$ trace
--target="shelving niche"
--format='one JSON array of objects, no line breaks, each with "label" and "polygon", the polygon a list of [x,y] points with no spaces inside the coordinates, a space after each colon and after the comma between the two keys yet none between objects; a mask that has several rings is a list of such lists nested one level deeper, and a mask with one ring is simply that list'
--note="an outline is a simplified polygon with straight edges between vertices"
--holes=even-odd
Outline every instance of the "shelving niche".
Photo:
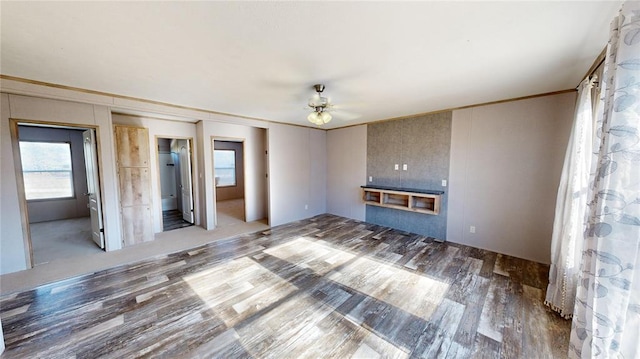
[{"label": "shelving niche", "polygon": [[434,215],[438,215],[440,210],[441,196],[443,192],[439,191],[426,191],[416,192],[415,190],[377,187],[372,187],[362,186],[362,194],[365,204],[427,214]]}]

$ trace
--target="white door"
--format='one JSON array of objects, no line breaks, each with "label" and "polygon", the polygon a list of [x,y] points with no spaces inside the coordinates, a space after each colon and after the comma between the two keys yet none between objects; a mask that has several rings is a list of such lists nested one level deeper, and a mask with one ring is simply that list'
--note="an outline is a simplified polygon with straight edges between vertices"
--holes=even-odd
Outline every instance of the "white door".
[{"label": "white door", "polygon": [[96,146],[95,133],[92,129],[83,132],[84,148],[85,161],[88,193],[87,193],[89,204],[91,223],[92,240],[101,248],[105,249],[105,243],[103,229],[103,222],[101,204],[98,171],[97,153]]},{"label": "white door", "polygon": [[190,144],[188,140],[179,140],[180,150],[180,172],[181,183],[180,185],[181,191],[182,209],[183,219],[190,223],[194,223],[194,216],[193,209],[194,207],[192,195],[191,157]]}]

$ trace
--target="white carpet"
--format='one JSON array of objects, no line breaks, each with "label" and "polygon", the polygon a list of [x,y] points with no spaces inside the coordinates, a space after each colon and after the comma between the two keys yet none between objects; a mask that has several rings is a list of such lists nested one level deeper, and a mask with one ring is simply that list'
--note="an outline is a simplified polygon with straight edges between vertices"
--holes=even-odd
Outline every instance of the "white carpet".
[{"label": "white carpet", "polygon": [[216,224],[218,228],[233,225],[246,222],[244,221],[245,216],[244,199],[236,199],[230,200],[220,201],[216,202],[217,218]]}]

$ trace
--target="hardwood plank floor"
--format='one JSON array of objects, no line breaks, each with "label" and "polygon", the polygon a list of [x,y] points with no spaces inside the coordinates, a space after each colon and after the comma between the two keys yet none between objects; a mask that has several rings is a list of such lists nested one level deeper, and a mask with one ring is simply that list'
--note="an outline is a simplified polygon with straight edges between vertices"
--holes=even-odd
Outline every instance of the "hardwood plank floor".
[{"label": "hardwood plank floor", "polygon": [[7,349],[2,358],[35,357],[58,358],[187,357],[321,358],[403,358],[407,357],[438,358],[500,357],[505,358],[566,358],[570,324],[542,305],[548,266],[483,250],[450,243],[439,243],[430,238],[331,215],[322,216],[273,228],[269,230],[213,242],[204,246],[51,284],[0,298],[0,311]]},{"label": "hardwood plank floor", "polygon": [[163,231],[168,231],[186,227],[194,225],[188,222],[183,219],[183,213],[177,210],[167,210],[162,212],[163,214]]}]

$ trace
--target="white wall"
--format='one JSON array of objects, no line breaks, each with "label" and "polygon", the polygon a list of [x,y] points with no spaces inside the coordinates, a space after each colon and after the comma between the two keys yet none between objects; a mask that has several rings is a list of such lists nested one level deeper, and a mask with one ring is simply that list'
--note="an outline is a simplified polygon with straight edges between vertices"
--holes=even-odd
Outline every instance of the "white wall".
[{"label": "white wall", "polygon": [[174,161],[174,153],[170,153],[160,152],[158,156],[159,184],[160,190],[160,196],[162,203],[162,211],[171,210],[177,210],[179,206],[177,206],[179,194],[178,182],[176,180],[176,169],[179,168],[180,163],[178,161]]},{"label": "white wall", "polygon": [[[194,146],[194,154],[201,160],[196,164],[194,164],[195,171],[193,179],[194,185],[200,187],[200,198],[198,203],[194,202],[194,214],[195,222],[206,229],[213,229],[214,226],[213,213],[208,213],[214,209],[207,210],[208,198],[211,191],[207,190],[206,185],[206,179],[204,175],[205,171],[205,162],[211,160],[211,157],[205,156],[205,147],[206,145],[204,139],[204,121],[200,121],[196,123],[196,136],[197,140]],[[211,218],[211,222],[207,221],[210,216]]]},{"label": "white wall", "polygon": [[[196,162],[194,183],[202,192],[195,199],[195,207],[200,209],[197,220],[201,226],[210,229],[214,228],[214,192],[206,190],[207,186],[212,189],[212,137],[244,138],[247,164],[245,176],[246,198],[246,217],[248,221],[268,218],[269,205],[268,180],[265,176],[268,165],[266,147],[268,122],[162,105],[62,89],[10,80],[2,79],[0,85],[2,92],[2,118],[0,130],[2,162],[0,168],[6,175],[0,178],[1,213],[0,218],[0,274],[8,273],[28,268],[27,255],[24,245],[20,211],[9,126],[9,117],[48,123],[62,123],[96,128],[98,139],[98,153],[101,167],[100,178],[103,188],[106,246],[108,250],[121,249],[120,219],[118,201],[117,180],[111,111],[137,114],[136,120],[123,120],[128,124],[141,124],[150,129],[150,141],[155,141],[156,132],[167,137],[177,136],[172,126],[184,129],[183,125],[193,126],[194,121],[198,121],[193,132]],[[311,204],[311,213],[323,213],[326,207],[324,184],[321,189],[319,200]],[[314,163],[317,182],[323,183],[325,163]],[[324,152],[324,131],[318,131],[313,137],[319,137],[318,150]],[[160,197],[157,173],[153,173],[154,194]],[[156,129],[158,118],[165,118],[170,125]],[[157,223],[154,229],[160,230]],[[153,159],[157,160],[154,150]]]},{"label": "white wall", "polygon": [[333,214],[358,220],[364,221],[366,209],[361,197],[361,186],[366,184],[367,136],[367,125],[362,125],[327,131],[327,212]]},{"label": "white wall", "polygon": [[308,217],[326,213],[327,195],[327,157],[326,136],[327,132],[323,130],[307,129],[309,136],[309,149],[308,153],[309,159],[309,174],[310,178],[308,192],[309,190],[308,199],[309,204],[308,211]]},{"label": "white wall", "polygon": [[96,128],[98,143],[98,153],[100,165],[100,178],[103,195],[103,210],[106,244],[106,250],[121,249],[120,218],[118,208],[116,174],[113,145],[113,136],[110,111],[106,106],[93,105],[15,95],[2,94],[2,117],[1,121],[2,159],[1,168],[3,174],[0,192],[1,200],[0,232],[2,236],[0,240],[0,274],[26,269],[28,265],[27,254],[24,244],[22,222],[26,220],[25,213],[21,213],[20,204],[24,198],[24,194],[18,192],[9,126],[9,119],[29,120],[49,124],[54,123]]},{"label": "white wall", "polygon": [[0,177],[0,274],[9,273],[27,268],[27,254],[24,247],[22,221],[20,213],[20,206],[18,197],[12,146],[11,139],[9,117],[10,119],[9,102],[9,96],[5,94],[1,94],[1,105],[0,140],[1,144],[0,149],[0,170],[2,174]]},{"label": "white wall", "polygon": [[[550,262],[550,246],[557,189],[573,116],[575,93],[562,94],[457,110],[453,112],[447,231],[447,240],[544,263]],[[476,226],[476,233],[470,233],[470,226]]]},{"label": "white wall", "polygon": [[[274,226],[326,212],[364,220],[364,207],[360,201],[358,187],[366,181],[366,125],[326,131],[238,118],[199,111],[182,109],[7,80],[1,80],[2,91],[84,102],[89,104],[2,94],[2,120],[0,124],[1,154],[0,170],[5,174],[0,179],[0,274],[27,268],[24,247],[8,120],[12,116],[16,118],[96,126],[98,131],[105,207],[105,228],[108,250],[120,249],[120,234],[117,198],[117,182],[111,120],[111,108],[135,110],[182,121],[186,119],[201,120],[196,126],[194,137],[198,170],[194,180],[202,190],[200,194],[200,224],[206,228],[213,228],[214,193],[212,173],[212,137],[253,138],[253,152],[262,165],[255,168],[252,179],[246,179],[247,195],[255,198],[247,202],[247,219],[261,219],[272,213],[270,224]],[[454,111],[452,141],[448,231],[449,240],[548,263],[549,242],[557,185],[573,111],[574,94],[565,94]],[[270,163],[264,158],[265,128],[269,129],[268,143]],[[468,225],[476,225],[477,231],[473,236],[468,231]],[[268,165],[271,178],[267,181],[264,177]],[[267,208],[269,194],[272,201]]]},{"label": "white wall", "polygon": [[198,176],[205,175],[201,177],[204,205],[202,216],[202,226],[207,229],[213,229],[215,225],[215,190],[213,174],[213,158],[214,138],[219,139],[225,138],[243,140],[244,146],[245,171],[244,175],[245,197],[245,213],[247,222],[263,219],[268,216],[265,210],[267,201],[266,166],[267,157],[265,153],[266,130],[262,128],[211,121],[200,121],[198,125],[198,134],[199,140],[202,145],[197,148],[202,157],[202,165]]},{"label": "white wall", "polygon": [[0,354],[2,354],[3,353],[5,349],[5,345],[4,341],[2,325],[0,319]]},{"label": "white wall", "polygon": [[[113,124],[127,125],[147,128],[149,132],[149,137],[151,180],[154,232],[155,233],[163,232],[162,223],[162,214],[161,195],[159,173],[159,169],[158,146],[155,138],[190,138],[196,141],[196,125],[193,123],[164,120],[152,118],[114,114],[112,116]],[[199,192],[199,187],[195,179],[193,191],[194,199],[194,209],[198,208]],[[193,168],[197,168],[198,156],[193,154],[192,159],[192,164]],[[200,225],[197,221],[195,225]],[[195,218],[199,218],[196,214]]]},{"label": "white wall", "polygon": [[274,226],[314,216],[326,212],[326,131],[281,124],[272,124],[269,129],[269,137],[268,144],[269,150],[270,202],[270,225]]}]

